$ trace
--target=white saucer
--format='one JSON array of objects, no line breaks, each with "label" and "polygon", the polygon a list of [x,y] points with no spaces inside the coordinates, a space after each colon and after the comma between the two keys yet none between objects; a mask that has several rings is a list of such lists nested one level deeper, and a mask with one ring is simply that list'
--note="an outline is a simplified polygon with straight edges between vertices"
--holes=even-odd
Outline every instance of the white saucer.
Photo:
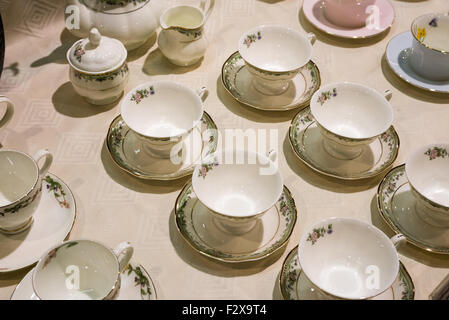
[{"label": "white saucer", "polygon": [[[58,187],[58,190],[51,190],[51,184],[44,179],[42,189],[42,197],[38,207],[33,217],[34,221],[30,228],[18,234],[10,235],[0,234],[0,273],[18,270],[31,265],[36,262],[47,249],[64,241],[72,229],[76,215],[76,204],[72,193],[65,183],[60,179],[54,175],[49,173],[46,179],[50,179],[55,183],[52,185]],[[61,187],[65,195],[61,195]],[[59,195],[59,199],[54,195]]]},{"label": "white saucer", "polygon": [[[288,255],[285,260],[279,278],[282,296],[283,296],[284,300],[319,300],[320,298],[309,279],[303,273],[298,260],[298,247],[295,247]],[[400,265],[398,277],[389,289],[372,299],[373,300],[414,300],[415,291],[413,282],[409,274],[401,261]]]},{"label": "white saucer", "polygon": [[[127,268],[121,273],[121,285],[119,293],[115,299],[120,300],[156,300],[157,297],[155,288],[150,276],[143,266],[135,262],[131,261]],[[11,297],[11,300],[36,300],[33,290],[32,283],[32,273],[34,269],[33,269],[27,273],[27,274],[17,286],[14,291]]]},{"label": "white saucer", "polygon": [[386,59],[390,67],[394,72],[395,74],[408,83],[416,87],[432,92],[445,93],[449,93],[449,81],[435,81],[429,80],[417,74],[409,65],[409,58],[412,48],[413,37],[412,32],[408,31],[398,35],[391,39],[387,46],[386,53]]}]

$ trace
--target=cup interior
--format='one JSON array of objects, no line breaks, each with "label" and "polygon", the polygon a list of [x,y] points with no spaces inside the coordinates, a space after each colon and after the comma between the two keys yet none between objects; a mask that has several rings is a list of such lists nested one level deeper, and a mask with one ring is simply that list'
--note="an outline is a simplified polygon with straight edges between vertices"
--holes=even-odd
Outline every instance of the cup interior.
[{"label": "cup interior", "polygon": [[239,44],[239,53],[246,62],[260,69],[273,72],[285,72],[297,70],[303,66],[311,59],[312,53],[312,46],[309,40],[304,36],[298,32],[290,28],[282,26],[275,26],[267,25],[254,28],[244,33],[240,39]]},{"label": "cup interior", "polygon": [[[298,249],[298,255],[301,268],[312,283],[327,293],[343,299],[364,299],[375,296],[383,292],[393,283],[397,276],[399,268],[398,254],[391,240],[377,228],[369,224],[354,219],[338,218],[332,218],[318,223],[302,236]],[[378,282],[371,280],[377,269]]]},{"label": "cup interior", "polygon": [[416,39],[428,48],[449,53],[449,14],[427,14],[418,17],[413,21],[411,29],[412,33]]},{"label": "cup interior", "polygon": [[194,191],[200,201],[210,209],[223,215],[237,217],[247,217],[256,215],[262,213],[272,207],[280,197],[283,189],[283,181],[277,166],[266,156],[254,152],[246,151],[235,151],[230,150],[223,152],[218,152],[204,159],[202,163],[196,167],[192,177],[192,183]]},{"label": "cup interior", "polygon": [[38,178],[38,169],[34,160],[27,155],[19,152],[5,150],[0,152],[0,206],[4,206],[9,205],[18,200],[30,192],[36,183]]},{"label": "cup interior", "polygon": [[197,28],[201,26],[204,18],[202,11],[198,8],[190,6],[184,5],[180,5],[182,6],[177,6],[167,9],[162,15],[160,20],[162,27],[166,28],[173,27],[180,27],[188,29],[193,29]]},{"label": "cup interior", "polygon": [[419,193],[426,198],[436,203],[449,208],[449,144],[435,144],[422,147],[412,153],[407,160],[405,168],[407,177],[410,183],[415,189]]},{"label": "cup interior", "polygon": [[128,126],[134,131],[144,136],[152,138],[164,138],[177,137],[186,134],[196,126],[200,121],[203,114],[203,105],[201,100],[197,93],[191,89],[183,85],[167,81],[159,81],[157,82],[151,82],[140,85],[127,94],[121,105],[121,113],[122,117]]},{"label": "cup interior", "polygon": [[117,259],[111,250],[98,243],[87,240],[76,240],[67,242],[51,250],[41,258],[33,273],[33,288],[38,297],[43,300],[91,300],[102,299],[108,295],[116,284],[119,272],[119,268]]},{"label": "cup interior", "polygon": [[362,85],[351,83],[335,83],[324,87],[316,92],[313,96],[311,102],[311,113],[319,124],[327,130],[335,134],[345,137],[355,139],[365,139],[375,137],[388,130],[393,121],[393,111],[391,106],[384,96],[372,89]]}]

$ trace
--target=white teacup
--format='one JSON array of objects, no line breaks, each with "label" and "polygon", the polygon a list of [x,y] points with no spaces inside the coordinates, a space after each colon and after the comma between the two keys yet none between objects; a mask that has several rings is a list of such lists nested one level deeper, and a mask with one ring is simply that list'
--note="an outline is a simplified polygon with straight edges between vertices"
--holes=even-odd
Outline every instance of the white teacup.
[{"label": "white teacup", "polygon": [[383,95],[371,88],[360,84],[346,82],[330,84],[321,88],[313,95],[310,104],[311,112],[317,123],[324,138],[324,146],[327,152],[334,157],[340,159],[353,159],[359,156],[362,151],[362,147],[369,144],[380,135],[388,130],[392,124],[393,120],[393,110],[390,104],[387,100],[391,97],[391,93],[388,89]]},{"label": "white teacup", "polygon": [[441,81],[449,80],[449,14],[428,14],[417,17],[412,23],[411,27],[411,31],[414,37],[412,48],[412,53],[410,56],[410,62],[413,69],[422,76],[430,80]]},{"label": "white teacup", "polygon": [[444,143],[440,144],[434,144],[421,147],[414,151],[409,157],[406,162],[405,168],[406,174],[410,184],[412,192],[416,200],[416,208],[417,212],[423,220],[432,225],[439,227],[449,227],[449,143]]},{"label": "white teacup", "polygon": [[395,247],[406,240],[401,234],[390,239],[381,231],[372,225],[354,219],[340,218],[331,218],[322,221],[309,229],[300,239],[298,250],[298,257],[302,270],[307,277],[320,292],[320,297],[324,299],[367,299],[377,296],[389,288],[397,277],[399,269],[399,260],[397,251]]},{"label": "white teacup", "polygon": [[[0,95],[0,105],[5,105],[5,110],[2,117],[0,119],[0,128],[6,126],[13,116],[14,112],[14,105],[12,101],[8,98],[2,95]],[[1,115],[3,111],[0,111],[0,115]]]},{"label": "white teacup", "polygon": [[342,27],[353,28],[358,28],[362,27],[366,25],[366,21],[369,16],[367,9],[369,6],[374,4],[376,0],[324,0],[324,13],[327,19],[331,22],[337,25]]},{"label": "white teacup", "polygon": [[251,230],[255,225],[260,217],[277,202],[283,192],[283,180],[276,162],[277,154],[273,151],[267,156],[251,151],[235,150],[226,150],[217,152],[205,158],[200,165],[196,166],[192,178],[193,189],[198,198],[210,211],[214,216],[216,224],[221,230],[233,234],[242,234]]},{"label": "white teacup", "polygon": [[307,64],[312,56],[312,46],[316,39],[315,35],[311,33],[304,35],[291,28],[275,25],[263,25],[254,28],[244,33],[240,39],[238,49],[241,56],[245,62],[249,71],[253,76],[253,84],[256,89],[262,93],[268,95],[280,95],[288,89],[290,81],[297,75],[301,68]]},{"label": "white teacup", "polygon": [[[33,158],[26,154],[18,151],[0,149],[0,232],[7,234],[13,234],[21,232],[31,226],[32,222],[32,216],[37,208],[41,199],[42,181],[51,165],[53,157],[49,151],[45,150],[40,150]],[[38,165],[39,160],[46,158],[44,163],[41,168]]]},{"label": "white teacup", "polygon": [[107,300],[115,298],[120,288],[120,274],[127,266],[133,254],[133,248],[129,243],[125,242],[120,243],[114,250],[112,250],[100,243],[90,240],[72,240],[61,244],[53,248],[43,255],[37,264],[33,272],[32,279],[33,290],[36,299],[41,300]]},{"label": "white teacup", "polygon": [[168,81],[154,81],[146,83],[140,85],[127,94],[121,104],[121,114],[123,119],[132,131],[138,135],[142,140],[144,149],[152,155],[158,157],[166,159],[178,154],[182,147],[182,141],[195,127],[199,125],[202,118],[204,109],[202,99],[202,97],[208,92],[204,87],[197,92],[181,84]]}]

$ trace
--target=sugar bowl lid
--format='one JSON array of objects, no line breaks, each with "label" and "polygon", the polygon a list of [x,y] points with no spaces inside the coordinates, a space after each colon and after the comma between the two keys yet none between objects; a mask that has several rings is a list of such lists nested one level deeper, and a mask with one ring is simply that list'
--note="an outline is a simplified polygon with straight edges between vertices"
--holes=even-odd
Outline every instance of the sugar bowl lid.
[{"label": "sugar bowl lid", "polygon": [[91,28],[88,38],[82,39],[74,43],[67,53],[67,58],[71,66],[77,70],[88,74],[109,72],[114,70],[121,66],[125,61],[127,57],[127,51],[123,44],[119,40],[107,37],[101,35],[97,28]]}]

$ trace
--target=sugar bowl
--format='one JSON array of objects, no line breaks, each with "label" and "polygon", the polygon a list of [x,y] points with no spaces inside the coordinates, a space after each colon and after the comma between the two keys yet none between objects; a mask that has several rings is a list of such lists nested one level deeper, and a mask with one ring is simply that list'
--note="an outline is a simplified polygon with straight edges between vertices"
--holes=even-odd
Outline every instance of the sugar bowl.
[{"label": "sugar bowl", "polygon": [[76,92],[83,97],[90,103],[96,105],[104,105],[112,103],[121,97],[129,78],[129,69],[126,61],[127,55],[127,51],[123,44],[118,40],[102,36],[96,28],[91,28],[88,38],[82,39],[74,43],[67,53],[67,57],[70,67],[70,79]]}]

